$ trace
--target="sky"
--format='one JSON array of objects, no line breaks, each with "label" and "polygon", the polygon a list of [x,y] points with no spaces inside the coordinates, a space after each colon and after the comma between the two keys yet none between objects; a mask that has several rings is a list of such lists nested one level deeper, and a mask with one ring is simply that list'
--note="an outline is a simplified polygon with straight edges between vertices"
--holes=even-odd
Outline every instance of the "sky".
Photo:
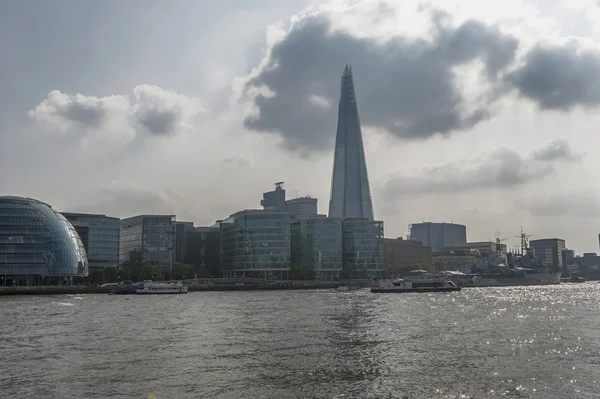
[{"label": "sky", "polygon": [[341,73],[347,61],[352,66],[376,219],[384,220],[386,237],[406,236],[409,224],[427,221],[465,223],[469,241],[491,240],[498,230],[510,248],[517,244],[521,226],[533,239],[559,237],[578,253],[599,251],[600,216],[599,169],[600,138],[596,130],[600,123],[600,7],[596,0],[507,0],[489,3],[478,0],[412,1],[302,1],[296,0],[210,1],[108,0],[100,2],[73,0],[42,2],[9,0],[0,2],[0,195],[20,195],[42,200],[60,211],[100,213],[120,217],[151,213],[176,215],[177,219],[207,226],[241,209],[259,208],[263,192],[273,189],[273,182],[284,181],[289,198],[308,195],[318,198],[320,214],[328,210]]}]

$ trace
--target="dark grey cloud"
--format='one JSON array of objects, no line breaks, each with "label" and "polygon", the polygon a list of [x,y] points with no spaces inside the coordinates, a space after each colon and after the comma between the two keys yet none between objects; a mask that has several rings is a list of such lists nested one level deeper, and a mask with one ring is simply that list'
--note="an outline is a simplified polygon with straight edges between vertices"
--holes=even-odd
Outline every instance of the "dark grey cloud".
[{"label": "dark grey cloud", "polygon": [[521,95],[535,102],[543,110],[557,110],[568,111],[576,106],[593,107],[600,105],[600,55],[598,51],[581,48],[573,41],[563,46],[550,45],[544,46],[539,45],[528,52],[524,59],[524,64],[507,76],[507,81],[516,87]]},{"label": "dark grey cloud", "polygon": [[545,147],[535,151],[532,154],[532,159],[536,161],[540,161],[549,162],[557,160],[577,160],[581,158],[583,154],[574,152],[569,143],[566,139],[559,138],[552,141]]},{"label": "dark grey cloud", "polygon": [[478,158],[465,160],[459,162],[440,165],[421,169],[410,174],[404,173],[390,178],[383,184],[382,193],[382,198],[395,198],[402,195],[446,193],[459,193],[468,191],[497,188],[513,188],[546,177],[554,172],[554,162],[561,160],[572,160],[572,158],[554,155],[550,156],[547,148],[552,148],[552,144],[542,149],[533,152],[528,156],[524,156],[512,149],[502,148],[484,155]]},{"label": "dark grey cloud", "polygon": [[534,216],[547,218],[559,216],[563,216],[587,218],[596,218],[600,217],[600,199],[594,190],[586,190],[588,191],[573,192],[550,195],[537,196],[524,200],[519,200],[515,201],[516,205],[527,210]]},{"label": "dark grey cloud", "polygon": [[[339,30],[332,31],[330,20],[322,16],[306,18],[295,24],[285,38],[271,48],[269,63],[246,84],[247,93],[265,86],[275,95],[259,94],[252,99],[260,114],[247,117],[243,122],[248,129],[280,135],[284,148],[300,151],[329,149],[336,127],[336,115],[341,70],[347,61],[352,64],[361,120],[363,124],[384,128],[397,137],[412,139],[426,138],[438,134],[447,135],[454,131],[468,129],[491,116],[487,106],[499,94],[494,91],[482,94],[478,101],[469,103],[456,84],[453,68],[477,60],[483,62],[485,78],[492,83],[499,82],[499,72],[513,61],[518,44],[516,39],[478,21],[468,21],[457,27],[438,23],[433,41],[395,36],[383,42],[368,38],[358,38]],[[316,97],[326,100],[329,106],[312,100]]]},{"label": "dark grey cloud", "polygon": [[158,135],[167,135],[173,133],[177,124],[179,117],[178,113],[173,110],[146,110],[142,111],[137,111],[134,115],[138,123],[151,133]]}]

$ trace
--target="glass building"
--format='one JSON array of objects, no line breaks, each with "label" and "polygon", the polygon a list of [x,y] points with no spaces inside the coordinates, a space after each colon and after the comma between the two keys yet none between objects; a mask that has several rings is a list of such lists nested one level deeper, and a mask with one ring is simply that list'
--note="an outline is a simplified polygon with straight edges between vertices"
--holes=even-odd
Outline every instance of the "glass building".
[{"label": "glass building", "polygon": [[1,196],[0,201],[0,268],[2,285],[20,285],[65,284],[71,282],[73,277],[83,277],[88,275],[88,262],[83,243],[75,229],[67,219],[61,214],[52,209],[50,205],[34,199],[11,196]]},{"label": "glass building", "polygon": [[240,277],[274,279],[288,279],[290,270],[290,214],[286,212],[255,210],[245,210],[233,214],[227,219],[220,222],[221,236],[221,261],[223,273],[223,277]]},{"label": "glass building", "polygon": [[373,220],[373,209],[366,163],[364,148],[351,67],[347,64],[342,75],[334,156],[334,161],[329,208],[329,217],[358,217]]},{"label": "glass building", "polygon": [[173,224],[175,220],[175,215],[142,215],[124,219],[121,220],[119,259],[120,266],[156,267],[163,273],[170,272],[173,259]]},{"label": "glass building", "polygon": [[341,219],[337,218],[329,218],[323,215],[308,217],[298,217],[291,220],[291,261],[294,266],[300,266],[306,268],[308,279],[327,281],[335,280],[341,277],[342,269],[342,230]]},{"label": "glass building", "polygon": [[384,246],[383,233],[383,221],[375,221],[363,218],[347,218],[342,220],[342,235],[343,267],[342,278],[349,279],[370,279],[383,277],[385,273]]},{"label": "glass building", "polygon": [[77,231],[85,247],[90,268],[118,267],[119,253],[120,219],[99,214],[74,213],[62,212],[63,216],[65,216]]}]

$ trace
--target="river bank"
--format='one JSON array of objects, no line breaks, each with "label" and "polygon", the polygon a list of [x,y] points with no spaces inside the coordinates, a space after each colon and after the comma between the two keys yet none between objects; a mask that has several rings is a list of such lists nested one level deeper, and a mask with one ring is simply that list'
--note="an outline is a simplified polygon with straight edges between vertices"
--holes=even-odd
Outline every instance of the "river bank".
[{"label": "river bank", "polygon": [[[282,283],[260,284],[211,285],[199,284],[188,284],[188,291],[242,291],[265,290],[296,290],[319,289],[332,289],[347,285],[341,282],[323,283],[310,283],[303,282],[299,283]],[[70,286],[23,286],[19,287],[0,287],[0,296],[5,295],[61,295],[70,294],[74,295],[81,294],[107,294],[115,290],[115,287]]]}]

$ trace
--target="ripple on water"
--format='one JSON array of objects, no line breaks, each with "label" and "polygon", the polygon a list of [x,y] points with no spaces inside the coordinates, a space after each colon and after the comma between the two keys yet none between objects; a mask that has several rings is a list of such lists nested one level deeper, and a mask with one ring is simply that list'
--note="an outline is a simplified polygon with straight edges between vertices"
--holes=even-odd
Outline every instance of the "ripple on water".
[{"label": "ripple on water", "polygon": [[182,296],[128,297],[101,295],[0,298],[0,338],[0,385],[6,397],[105,398],[144,398],[151,393],[158,398],[229,398],[252,397],[275,398],[479,398],[483,397],[592,398],[598,392],[597,371],[600,364],[600,343],[597,339],[599,284],[586,284],[539,287],[474,288],[451,294],[397,295],[377,295],[365,290],[346,292],[327,291],[190,293]]}]

